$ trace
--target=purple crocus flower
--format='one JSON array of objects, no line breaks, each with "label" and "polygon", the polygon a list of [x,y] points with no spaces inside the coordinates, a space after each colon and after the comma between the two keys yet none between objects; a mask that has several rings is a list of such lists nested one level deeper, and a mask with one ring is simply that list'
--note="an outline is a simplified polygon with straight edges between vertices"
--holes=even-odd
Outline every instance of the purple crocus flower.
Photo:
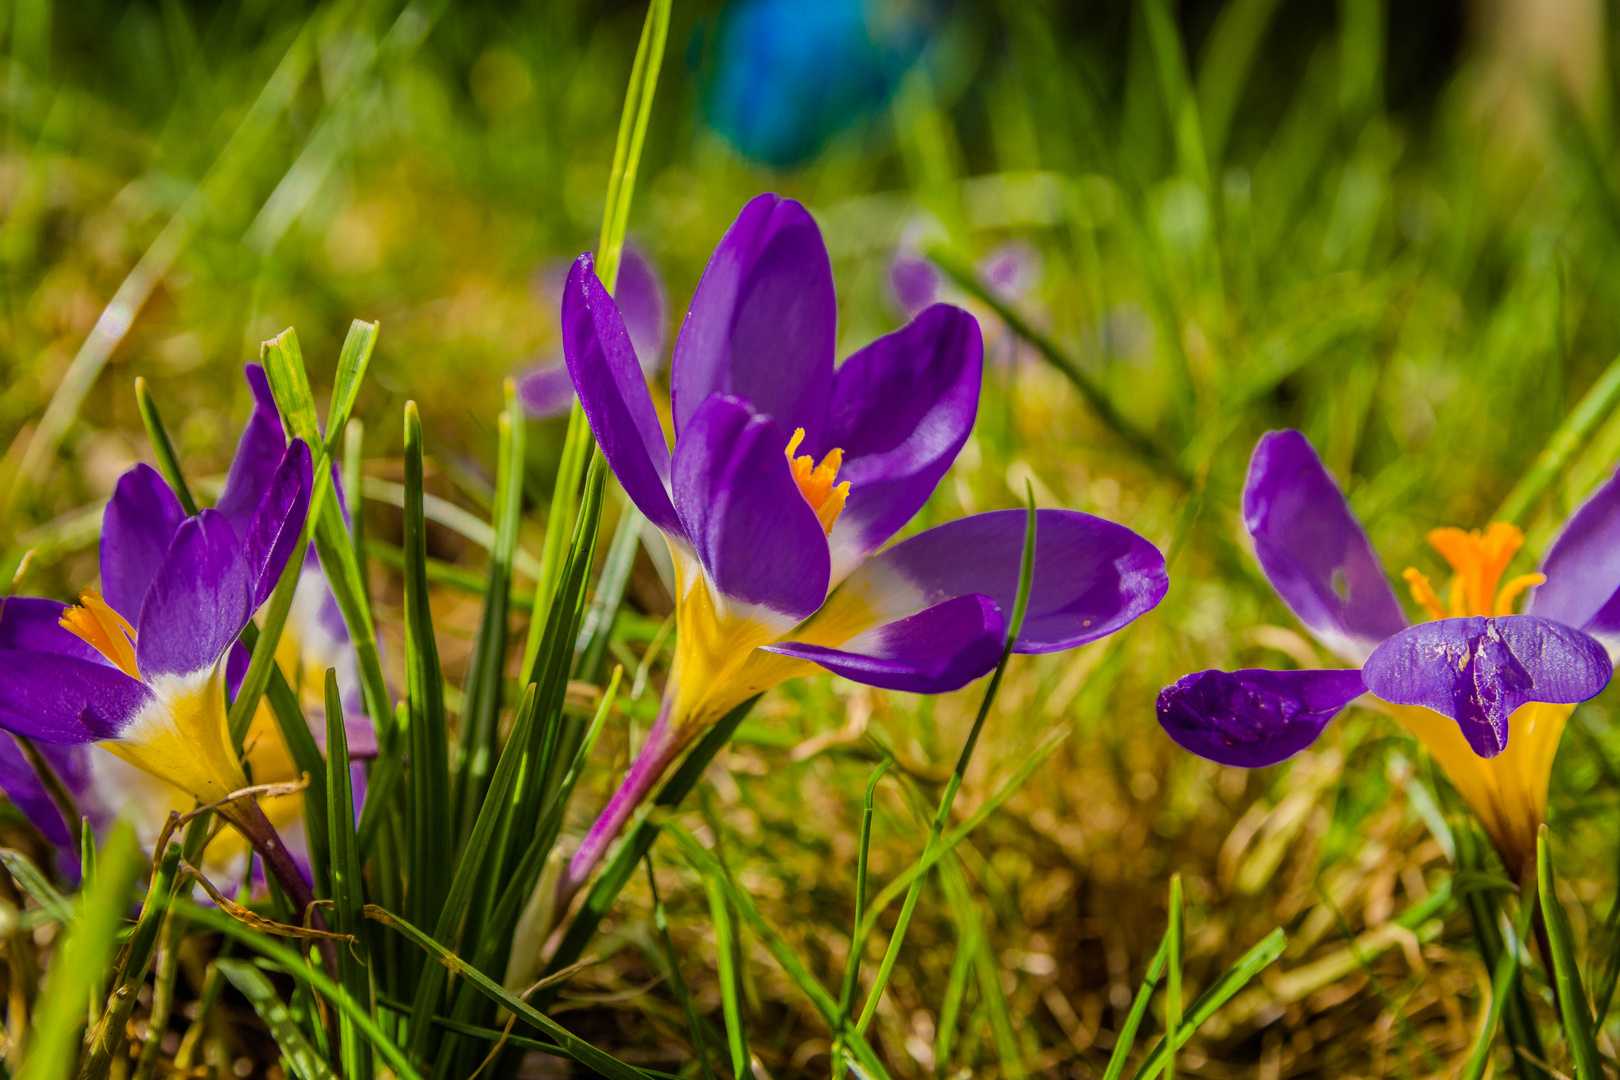
[{"label": "purple crocus flower", "polygon": [[[1431,620],[1409,625],[1359,522],[1307,439],[1295,430],[1264,435],[1254,451],[1243,496],[1243,516],[1261,566],[1279,595],[1317,640],[1352,667],[1326,670],[1198,672],[1162,690],[1157,715],[1166,732],[1185,749],[1222,764],[1253,768],[1278,763],[1311,745],[1335,715],[1361,696],[1405,725],[1440,763],[1481,822],[1515,875],[1534,858],[1536,830],[1544,819],[1550,768],[1565,724],[1575,705],[1600,693],[1612,677],[1610,648],[1620,641],[1620,477],[1611,480],[1571,518],[1543,561],[1542,572],[1502,580],[1524,537],[1514,525],[1496,522],[1483,532],[1435,529],[1428,539],[1456,572],[1445,604],[1422,573],[1408,568],[1403,577]],[[1533,587],[1525,615],[1512,613],[1518,597]]]},{"label": "purple crocus flower", "polygon": [[[927,500],[969,436],[977,410],[983,358],[978,324],[965,310],[938,304],[834,366],[837,312],[829,257],[815,222],[800,203],[764,194],[745,206],[708,263],[675,344],[672,365],[673,453],[665,437],[619,308],[596,277],[588,254],[576,260],[562,303],[566,362],[596,438],[627,494],[667,539],[676,571],[678,644],[661,711],[636,762],[564,873],[559,895],[566,902],[661,775],[693,738],[741,702],[783,681],[821,668],[869,685],[923,694],[954,690],[989,672],[998,661],[1017,584],[1026,521],[1023,511],[988,512],[938,526],[883,549]],[[1163,557],[1149,542],[1123,526],[1072,510],[1038,512],[1033,591],[1015,651],[1035,654],[1067,649],[1114,633],[1159,603],[1167,586]]]},{"label": "purple crocus flower", "polygon": [[[666,294],[662,281],[651,261],[634,246],[628,245],[623,249],[615,293],[615,297],[643,373],[648,380],[654,379],[662,368],[667,326]],[[548,361],[530,369],[518,378],[518,397],[531,416],[542,419],[563,415],[571,409],[575,397],[572,379],[564,359],[555,354]]]}]

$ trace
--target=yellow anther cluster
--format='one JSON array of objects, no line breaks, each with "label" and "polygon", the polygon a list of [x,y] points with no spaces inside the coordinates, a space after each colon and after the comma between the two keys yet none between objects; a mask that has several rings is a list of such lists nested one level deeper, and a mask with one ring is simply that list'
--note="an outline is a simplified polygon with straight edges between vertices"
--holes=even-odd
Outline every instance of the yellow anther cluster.
[{"label": "yellow anther cluster", "polygon": [[1453,576],[1449,591],[1449,603],[1443,603],[1427,576],[1410,566],[1402,573],[1410,588],[1413,599],[1435,619],[1472,616],[1502,616],[1512,614],[1515,602],[1525,590],[1544,581],[1544,576],[1538,573],[1522,574],[1502,583],[1505,570],[1524,543],[1522,530],[1511,524],[1497,521],[1484,530],[1466,531],[1452,527],[1434,529],[1426,538],[1452,568]]},{"label": "yellow anther cluster", "polygon": [[810,455],[795,457],[794,453],[805,437],[803,427],[796,429],[787,446],[785,452],[796,483],[802,495],[815,512],[825,532],[829,533],[844,507],[849,491],[849,482],[835,483],[842,461],[842,450],[836,448],[829,451],[818,466]]},{"label": "yellow anther cluster", "polygon": [[66,608],[59,621],[60,625],[83,640],[131,677],[139,679],[134,646],[135,631],[129,622],[110,607],[94,589],[86,588],[80,597],[80,605]]}]

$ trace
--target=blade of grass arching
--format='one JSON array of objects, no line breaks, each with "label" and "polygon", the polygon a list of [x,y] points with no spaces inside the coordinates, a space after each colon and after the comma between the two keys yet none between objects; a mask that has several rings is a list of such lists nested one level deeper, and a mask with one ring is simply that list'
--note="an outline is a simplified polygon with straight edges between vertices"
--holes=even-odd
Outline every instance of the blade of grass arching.
[{"label": "blade of grass arching", "polygon": [[137,405],[152,448],[158,469],[177,497],[183,509],[188,516],[197,514],[199,509],[183,477],[174,448],[156,406],[151,397],[144,377],[137,377],[135,381],[135,393]]},{"label": "blade of grass arching", "polygon": [[421,1075],[393,1041],[377,1026],[365,1005],[354,1000],[341,986],[326,975],[319,964],[312,963],[275,939],[249,927],[215,908],[206,908],[184,897],[176,896],[169,900],[169,906],[189,920],[224,935],[258,953],[284,974],[323,997],[354,1022],[356,1027],[386,1061],[399,1080],[423,1080]]},{"label": "blade of grass arching", "polygon": [[335,1080],[335,1073],[310,1044],[266,976],[256,966],[240,960],[222,959],[217,962],[219,970],[247,999],[268,1029],[284,1061],[298,1080]]},{"label": "blade of grass arching", "polygon": [[[953,804],[1011,656],[1027,608],[1035,555],[1036,515],[1033,491],[1027,492],[1027,518],[1018,589],[1014,606],[1009,618],[1005,644],[951,777],[948,781],[931,825],[922,858],[926,860],[938,847]],[[864,1035],[870,1025],[896,962],[926,876],[918,873],[908,888],[898,920],[854,1030]]]},{"label": "blade of grass arching", "polygon": [[993,950],[986,946],[987,939],[982,912],[971,896],[959,862],[952,856],[941,863],[940,880],[958,930],[958,936],[977,943],[979,947],[972,949],[973,967],[981,999],[986,1009],[1002,1075],[1012,1080],[1020,1080],[1027,1074],[1001,978],[1002,973]]},{"label": "blade of grass arching", "polygon": [[1563,475],[1568,462],[1620,400],[1620,357],[1607,368],[1555,431],[1535,460],[1501,504],[1493,519],[1520,525],[1532,506],[1554,480]]},{"label": "blade of grass arching", "polygon": [[535,1009],[518,996],[508,991],[475,967],[465,962],[408,921],[373,905],[367,905],[366,915],[397,932],[489,999],[555,1039],[559,1047],[574,1060],[613,1080],[641,1080],[640,1072],[575,1035],[554,1020]]},{"label": "blade of grass arching", "polygon": [[[1217,1011],[1261,971],[1279,958],[1286,947],[1287,939],[1281,928],[1276,928],[1248,951],[1187,1009],[1177,1032],[1177,1047],[1184,1043]],[[1169,1049],[1162,1038],[1154,1047],[1135,1075],[1135,1080],[1150,1080],[1159,1075],[1165,1065]]]},{"label": "blade of grass arching", "polygon": [[[861,928],[865,917],[870,842],[876,786],[895,761],[886,757],[871,773],[865,789],[856,868],[855,910],[849,952],[846,960],[839,997],[839,1030],[848,1025],[853,1007],[862,950],[865,938]],[[846,1071],[841,1038],[835,1036],[833,1055],[834,1079],[840,1080]]]},{"label": "blade of grass arching", "polygon": [[[362,421],[352,417],[345,426],[344,452],[341,475],[344,493],[348,499],[355,500],[350,508],[350,537],[355,559],[362,564],[366,547],[363,510],[361,501],[364,426]],[[366,584],[362,575],[361,584]]]},{"label": "blade of grass arching", "polygon": [[[545,972],[549,975],[577,961],[639,862],[651,848],[661,828],[644,815],[630,829],[599,875],[581,907],[570,923]],[[728,742],[738,726],[757,701],[756,696],[736,707],[706,733],[652,800],[653,809],[672,809],[678,806],[696,784],[711,761]]]},{"label": "blade of grass arching", "polygon": [[1181,878],[1178,872],[1171,876],[1169,905],[1168,950],[1166,963],[1165,1044],[1168,1048],[1163,1073],[1167,1080],[1174,1080],[1176,1069],[1176,1048],[1180,1045],[1182,973],[1184,946],[1184,922]]},{"label": "blade of grass arching", "polygon": [[596,588],[595,595],[582,624],[576,651],[580,654],[577,677],[593,682],[607,648],[609,639],[639,547],[645,518],[627,497],[621,497],[621,514]]},{"label": "blade of grass arching", "polygon": [[19,497],[41,478],[114,349],[122,341],[159,282],[164,278],[218,201],[217,195],[238,185],[237,164],[255,161],[257,145],[268,135],[271,126],[293,100],[315,58],[312,15],[305,23],[208,170],[117,288],[63,376],[30,441],[9,491],[0,496],[0,514],[16,504]]},{"label": "blade of grass arching", "polygon": [[360,385],[375,347],[380,325],[356,319],[352,321],[341,348],[327,417],[325,450],[328,460],[339,460],[339,442],[346,437],[347,425],[358,395]]},{"label": "blade of grass arching", "polygon": [[1601,1060],[1595,1040],[1593,1022],[1581,978],[1570,924],[1556,893],[1556,883],[1551,860],[1548,828],[1544,823],[1539,829],[1537,841],[1537,868],[1538,898],[1551,954],[1547,959],[1552,968],[1566,1041],[1575,1063],[1578,1080],[1603,1080]]},{"label": "blade of grass arching", "polygon": [[[493,551],[497,542],[497,531],[493,524],[443,498],[427,493],[422,500],[426,519],[443,526],[486,551]],[[376,477],[363,477],[362,490],[365,498],[403,509],[405,505],[406,495],[403,485]],[[514,553],[512,563],[514,569],[533,579],[541,575],[541,564],[519,547]],[[483,592],[485,579],[479,579],[478,592]],[[565,523],[564,533],[566,538],[568,531]]]},{"label": "blade of grass arching", "polygon": [[138,992],[145,979],[156,941],[166,913],[161,901],[172,890],[181,854],[181,843],[170,842],[151,877],[146,899],[133,931],[126,941],[111,974],[113,987],[101,1016],[87,1038],[89,1053],[79,1073],[80,1080],[104,1080],[124,1045],[128,1023],[136,1005]]},{"label": "blade of grass arching", "polygon": [[[327,738],[325,823],[330,845],[330,875],[332,904],[332,929],[339,934],[353,935],[357,940],[354,946],[338,951],[338,970],[341,983],[353,1000],[371,1006],[371,989],[363,952],[364,931],[362,911],[364,902],[363,866],[358,855],[345,719],[335,669],[326,670],[324,688]],[[353,1019],[343,1014],[339,1025],[341,1062],[344,1076],[350,1080],[369,1080],[373,1073],[373,1057],[364,1046]]]},{"label": "blade of grass arching", "polygon": [[1135,1044],[1137,1032],[1151,1002],[1152,996],[1162,975],[1169,958],[1170,937],[1168,927],[1144,977],[1124,1023],[1116,1037],[1115,1044],[1104,1074],[1104,1080],[1118,1080],[1123,1074],[1129,1055]]},{"label": "blade of grass arching", "polygon": [[25,1066],[28,1077],[56,1078],[70,1076],[78,1056],[80,1031],[86,1022],[88,1002],[101,985],[138,876],[145,863],[131,825],[122,820],[115,825],[101,850],[96,880],[79,897],[51,967],[51,975],[36,1006]]},{"label": "blade of grass arching", "polygon": [[34,863],[24,853],[8,848],[0,848],[0,862],[18,887],[28,894],[54,921],[66,924],[73,919],[73,909],[71,903],[59,893]]},{"label": "blade of grass arching", "polygon": [[404,520],[404,544],[407,566],[404,578],[407,696],[410,709],[408,785],[409,847],[407,906],[412,921],[430,925],[437,922],[442,907],[445,889],[444,867],[450,865],[453,840],[449,798],[448,740],[442,676],[423,563],[426,556],[426,526],[421,503],[424,469],[421,420],[415,402],[407,402],[404,412],[404,471],[407,499]]},{"label": "blade of grass arching", "polygon": [[741,1013],[739,994],[738,956],[723,886],[710,874],[703,876],[709,907],[711,926],[715,934],[717,975],[720,985],[725,1031],[731,1055],[733,1076],[739,1080],[752,1077],[751,1057]]},{"label": "blade of grass arching", "polygon": [[722,862],[687,830],[675,822],[666,822],[663,828],[682,850],[683,855],[706,879],[718,882],[723,888],[727,899],[742,921],[754,931],[773,958],[817,1011],[833,1033],[842,1033],[855,1065],[871,1080],[887,1080],[888,1074],[863,1034],[848,1025],[839,1025],[838,1002],[812,973],[783,937],[764,917],[748,892],[737,885]]},{"label": "blade of grass arching", "polygon": [[1254,58],[1280,0],[1235,0],[1221,9],[1210,31],[1202,54],[1196,81],[1197,102],[1202,121],[1207,159],[1216,166],[1222,161],[1231,121],[1249,74]]},{"label": "blade of grass arching", "polygon": [[[1520,911],[1515,929],[1516,940],[1504,942],[1494,969],[1490,999],[1484,1030],[1479,1036],[1474,1049],[1460,1075],[1461,1080],[1481,1080],[1488,1068],[1494,1047],[1496,1031],[1502,1024],[1508,1004],[1513,995],[1513,986],[1518,974],[1520,949],[1528,934],[1536,899],[1534,891],[1527,889],[1521,893]],[[1515,1052],[1513,1057],[1518,1060],[1522,1056]]]},{"label": "blade of grass arching", "polygon": [[670,937],[666,913],[658,890],[652,861],[650,855],[644,860],[653,907],[654,925],[659,938],[668,972],[668,982],[680,1005],[686,1020],[694,1052],[703,1080],[714,1080],[714,1075],[710,1065],[706,1040],[703,1034],[703,1024],[680,969],[679,959]]},{"label": "blade of grass arching", "polygon": [[[484,801],[498,745],[498,718],[502,700],[508,637],[508,606],[510,595],[512,558],[515,551],[521,515],[525,425],[515,397],[514,383],[506,380],[507,409],[497,419],[498,437],[495,514],[496,540],[490,556],[481,618],[464,685],[465,704],[462,711],[455,780],[456,822],[455,838],[461,843],[471,831]],[[425,558],[417,566],[425,574]]]},{"label": "blade of grass arching", "polygon": [[[436,585],[444,585],[472,595],[483,596],[487,587],[487,576],[430,556],[425,565],[429,581]],[[367,537],[362,541],[364,555],[396,570],[402,570],[404,565],[403,550],[394,545]],[[533,606],[533,592],[513,588],[509,598],[509,608],[528,610]]]}]

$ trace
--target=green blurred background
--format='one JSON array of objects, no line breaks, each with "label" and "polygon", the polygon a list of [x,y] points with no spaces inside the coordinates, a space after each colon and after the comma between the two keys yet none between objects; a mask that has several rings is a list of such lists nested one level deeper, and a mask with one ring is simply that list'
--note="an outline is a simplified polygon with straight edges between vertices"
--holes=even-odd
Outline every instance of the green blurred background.
[{"label": "green blurred background", "polygon": [[[711,249],[744,201],[766,189],[803,199],[823,224],[840,293],[840,356],[904,321],[890,281],[893,257],[938,246],[967,276],[986,255],[1015,253],[1025,282],[1005,300],[1050,356],[947,281],[982,318],[992,353],[978,431],[922,520],[1016,504],[1030,480],[1040,501],[1115,517],[1172,552],[1172,591],[1158,612],[1118,638],[1060,656],[1018,658],[959,806],[970,812],[1052,732],[1066,739],[963,851],[960,890],[927,895],[877,1026],[898,1074],[932,1075],[949,1018],[952,1059],[979,1073],[1087,1075],[1102,1061],[1162,926],[1168,873],[1186,876],[1194,988],[1279,924],[1292,939],[1282,963],[1206,1028],[1182,1064],[1197,1075],[1278,1077],[1422,1074],[1468,1053],[1486,979],[1462,920],[1397,921],[1450,875],[1438,824],[1448,801],[1415,745],[1384,719],[1354,712],[1294,763],[1250,775],[1177,752],[1152,719],[1157,687],[1196,667],[1313,665],[1322,659],[1256,574],[1235,514],[1252,441],[1269,427],[1301,427],[1345,486],[1391,568],[1444,569],[1422,540],[1432,526],[1484,526],[1620,350],[1620,226],[1614,5],[1597,0],[1409,2],[1288,0],[678,3],[631,216],[630,237],[665,273],[673,330]],[[130,381],[146,377],[193,476],[222,474],[248,401],[238,370],[268,336],[295,325],[318,388],[326,385],[350,318],[380,320],[381,340],[359,403],[371,478],[397,479],[401,405],[421,404],[438,496],[486,520],[502,380],[556,353],[555,269],[596,242],[619,112],[644,11],[639,3],[147,2],[14,0],[1,4],[0,304],[0,543],[8,576],[31,549],[21,591],[65,597],[94,576],[99,500],[146,449]],[[948,769],[976,702],[973,689],[931,703],[820,678],[771,695],[694,810],[803,953],[836,973],[846,947],[860,791],[879,752],[895,753],[913,790],[930,791]],[[1618,737],[1607,697],[1576,712],[1554,778],[1553,817],[1579,935],[1601,948],[1614,887]],[[583,981],[580,1029],[665,1067],[681,1058],[679,1012],[651,981],[644,894],[632,891]],[[1612,394],[1566,446],[1550,484],[1519,490],[1528,569],[1563,517],[1620,459]],[[746,1006],[771,1075],[825,1075],[826,1033],[754,942]],[[667,901],[701,1006],[719,1010],[703,902],[671,857]],[[912,802],[884,788],[874,835],[874,881],[908,865],[924,836]],[[536,552],[564,425],[532,424],[526,549]],[[630,593],[639,615],[614,648],[631,661],[669,605],[647,565]],[[447,587],[435,602],[448,641],[470,641],[477,602]],[[434,555],[479,571],[483,551],[451,527],[434,532]],[[605,739],[596,786],[605,792],[625,760],[626,731]],[[397,540],[396,511],[380,499],[365,504],[374,536]],[[398,610],[391,570],[375,565],[378,596]],[[1118,414],[1112,423],[1076,389],[1095,386]],[[453,683],[466,646],[443,646]],[[951,1018],[944,987],[964,988]]]}]

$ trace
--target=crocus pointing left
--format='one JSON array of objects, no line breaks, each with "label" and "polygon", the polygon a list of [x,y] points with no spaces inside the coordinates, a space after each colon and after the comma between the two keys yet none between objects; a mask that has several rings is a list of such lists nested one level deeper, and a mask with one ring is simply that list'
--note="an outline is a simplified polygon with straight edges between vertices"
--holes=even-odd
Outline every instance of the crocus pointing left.
[{"label": "crocus pointing left", "polygon": [[[285,447],[267,480],[232,469],[217,507],[189,517],[159,473],[142,463],[121,476],[104,513],[101,540],[101,592],[86,587],[76,605],[32,597],[8,597],[0,611],[0,727],[43,744],[97,743],[121,759],[206,803],[216,803],[248,783],[228,732],[226,691],[227,661],[240,633],[273,591],[289,559],[296,554],[312,494],[312,459],[308,446],[296,439]],[[254,845],[274,870],[288,870],[284,851],[256,803],[243,798],[220,810]]]}]

